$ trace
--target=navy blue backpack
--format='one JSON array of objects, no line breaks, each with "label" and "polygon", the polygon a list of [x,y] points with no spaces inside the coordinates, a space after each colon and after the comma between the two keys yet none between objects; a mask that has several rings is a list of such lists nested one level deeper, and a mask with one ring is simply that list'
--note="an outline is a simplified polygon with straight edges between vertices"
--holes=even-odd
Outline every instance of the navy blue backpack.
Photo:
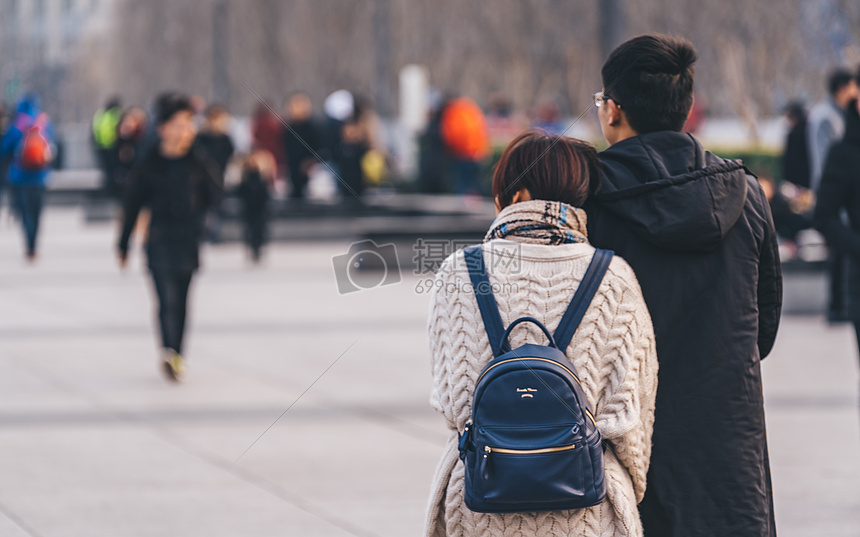
[{"label": "navy blue backpack", "polygon": [[[599,504],[605,497],[603,447],[593,414],[573,364],[565,357],[565,351],[595,294],[611,261],[614,252],[597,250],[583,279],[553,336],[542,323],[531,317],[518,318],[504,330],[498,308],[491,290],[480,245],[464,250],[465,258],[494,357],[483,369],[475,386],[471,417],[459,439],[460,458],[465,462],[465,503],[471,511],[494,513],[579,509]],[[537,325],[547,337],[548,345],[527,344],[511,350],[508,339],[512,329],[525,321]]]}]

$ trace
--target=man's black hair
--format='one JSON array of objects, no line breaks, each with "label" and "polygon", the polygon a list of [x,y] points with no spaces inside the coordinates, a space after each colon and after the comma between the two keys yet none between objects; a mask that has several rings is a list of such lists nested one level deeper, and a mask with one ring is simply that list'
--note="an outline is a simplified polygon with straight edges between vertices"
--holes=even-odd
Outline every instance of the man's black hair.
[{"label": "man's black hair", "polygon": [[694,64],[698,57],[692,43],[683,38],[663,35],[643,35],[626,41],[614,49],[602,67],[601,73],[605,96],[612,99],[624,111],[631,128],[639,134],[665,130],[682,131],[693,103]]},{"label": "man's black hair", "polygon": [[851,83],[854,78],[849,71],[842,69],[835,69],[830,75],[828,79],[828,90],[830,95],[834,96],[843,88]]},{"label": "man's black hair", "polygon": [[176,114],[180,112],[186,111],[194,113],[194,109],[190,101],[189,97],[183,94],[174,92],[162,93],[157,99],[155,107],[156,123],[161,125],[169,121]]}]

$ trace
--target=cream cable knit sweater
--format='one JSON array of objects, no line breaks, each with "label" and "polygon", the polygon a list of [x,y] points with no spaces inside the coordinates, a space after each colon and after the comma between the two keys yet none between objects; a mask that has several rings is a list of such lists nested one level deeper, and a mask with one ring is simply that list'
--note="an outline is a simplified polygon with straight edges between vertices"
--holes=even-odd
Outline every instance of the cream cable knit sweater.
[{"label": "cream cable knit sweater", "polygon": [[[493,357],[461,250],[449,257],[438,272],[431,300],[429,330],[433,383],[431,406],[443,415],[452,432],[435,475],[425,529],[426,537],[642,536],[636,504],[643,498],[650,455],[657,379],[657,363],[652,324],[635,275],[625,260],[615,257],[566,353],[577,369],[595,413],[600,433],[615,449],[605,451],[607,499],[598,506],[580,510],[506,514],[472,513],[464,504],[464,467],[457,456],[457,436],[470,416],[473,391],[479,372]],[[495,239],[483,245],[486,264],[504,325],[522,316],[533,316],[554,332],[586,270],[595,249],[588,244],[544,245]],[[546,338],[530,323],[512,332],[511,345],[515,348],[527,342],[543,342]]]}]

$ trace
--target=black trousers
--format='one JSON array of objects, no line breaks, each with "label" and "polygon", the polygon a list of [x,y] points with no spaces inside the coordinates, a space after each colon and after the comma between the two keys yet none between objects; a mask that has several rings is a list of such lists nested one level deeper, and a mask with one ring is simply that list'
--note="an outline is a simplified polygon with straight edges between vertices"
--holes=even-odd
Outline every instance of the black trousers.
[{"label": "black trousers", "polygon": [[16,185],[11,188],[15,209],[20,217],[25,236],[27,253],[31,255],[36,253],[36,245],[40,219],[43,205],[45,187],[41,185]]},{"label": "black trousers", "polygon": [[306,189],[309,182],[309,177],[302,169],[300,165],[289,165],[290,182],[291,184],[290,198],[295,199],[304,199],[306,196]]},{"label": "black trousers", "polygon": [[246,242],[252,251],[255,257],[259,256],[260,250],[264,244],[266,239],[267,225],[267,216],[264,209],[253,213],[247,213],[244,215],[245,225],[245,234]]},{"label": "black trousers", "polygon": [[163,347],[181,353],[186,317],[188,291],[193,274],[193,271],[154,269],[151,272],[158,300],[158,315]]}]

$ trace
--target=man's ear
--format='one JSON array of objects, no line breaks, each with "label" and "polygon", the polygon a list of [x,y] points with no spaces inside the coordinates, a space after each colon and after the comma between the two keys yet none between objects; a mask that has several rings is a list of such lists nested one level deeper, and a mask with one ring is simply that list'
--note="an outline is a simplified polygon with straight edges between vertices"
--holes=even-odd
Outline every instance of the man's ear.
[{"label": "man's ear", "polygon": [[604,104],[607,106],[608,118],[608,124],[613,127],[619,127],[626,124],[626,116],[621,107],[614,102],[614,100],[610,99]]}]

